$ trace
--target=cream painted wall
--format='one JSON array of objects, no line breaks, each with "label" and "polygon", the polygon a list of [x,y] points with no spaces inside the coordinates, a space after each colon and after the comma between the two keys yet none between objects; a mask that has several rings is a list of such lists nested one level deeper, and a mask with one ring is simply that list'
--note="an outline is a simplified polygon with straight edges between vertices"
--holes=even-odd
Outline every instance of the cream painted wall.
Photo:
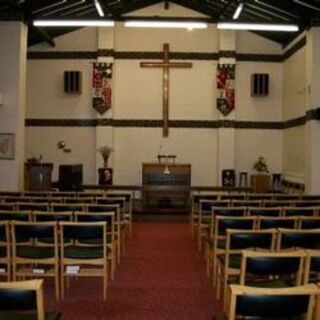
[{"label": "cream painted wall", "polygon": [[[236,69],[236,119],[246,121],[282,121],[282,65],[278,63],[267,63],[237,62]],[[251,97],[251,75],[255,73],[268,73],[270,82],[269,95],[265,97]]]},{"label": "cream painted wall", "polygon": [[186,29],[173,29],[168,32],[168,29],[148,28],[128,28],[124,26],[124,24],[119,22],[117,25],[115,40],[115,49],[121,51],[162,51],[163,43],[170,43],[170,51],[189,52],[216,52],[218,47],[218,32],[215,25],[211,25],[206,29],[184,30]]},{"label": "cream painted wall", "polygon": [[[138,60],[117,60],[115,64],[115,74],[114,81],[116,106],[114,112],[115,117],[120,119],[124,118],[131,119],[162,119],[162,70],[151,68],[141,68]],[[193,66],[189,69],[170,69],[170,119],[204,120],[217,118],[217,109],[212,106],[216,95],[216,87],[214,84],[215,78],[216,62],[208,61],[192,61]]]},{"label": "cream painted wall", "polygon": [[[283,63],[283,116],[284,120],[288,120],[304,116],[306,111],[306,97],[307,93],[306,82],[306,49],[303,47],[290,57]],[[306,138],[306,128],[304,124],[303,126],[296,127],[284,130],[283,135],[283,172],[285,176],[293,181],[302,182],[306,182],[306,167],[307,163],[306,152],[307,143]]]},{"label": "cream painted wall", "polygon": [[[54,179],[57,179],[58,164],[83,162],[84,166],[84,183],[89,184],[97,183],[96,169],[101,165],[101,160],[95,150],[97,145],[110,144],[115,148],[111,158],[111,164],[114,169],[114,184],[140,184],[142,162],[155,161],[161,144],[163,153],[176,154],[179,162],[192,164],[192,185],[214,185],[218,182],[217,163],[218,129],[198,129],[170,128],[169,138],[163,139],[161,128],[117,128],[103,127],[94,128],[78,127],[27,127],[27,157],[43,155],[45,160],[55,162]],[[91,85],[92,61],[83,59],[75,60],[28,60],[27,105],[27,117],[38,119],[93,119],[101,117],[91,108]],[[162,70],[140,68],[140,60],[116,59],[114,67],[113,108],[101,118],[132,119],[162,119]],[[251,121],[281,121],[282,113],[282,65],[278,63],[248,62],[237,62],[236,81],[236,120]],[[216,108],[216,82],[215,77],[217,61],[194,60],[192,69],[178,69],[170,71],[170,119],[183,120],[215,120],[223,118]],[[218,32],[214,24],[205,30],[188,31],[184,30],[135,29],[124,28],[123,23],[117,23],[114,32],[115,51],[162,51],[163,43],[170,43],[170,51],[218,53]],[[235,149],[236,169],[250,171],[252,164],[259,155],[266,155],[271,170],[281,171],[282,161],[282,138],[281,131],[273,130],[235,130]],[[56,39],[57,46],[55,51],[95,50],[98,42],[96,29],[81,29]],[[247,53],[257,52],[262,53],[278,53],[278,46],[253,34],[237,34],[237,51]],[[254,72],[269,72],[271,79],[271,91],[269,97],[254,100],[250,95],[250,75]],[[70,96],[63,93],[63,70],[80,70],[83,74],[83,93],[79,96]],[[138,12],[142,15],[167,14],[171,16],[194,16],[193,12],[170,3],[170,12],[163,10],[163,3]],[[71,154],[62,153],[55,147],[58,140],[65,140],[73,150]],[[32,50],[54,51],[42,45],[37,45]]]},{"label": "cream painted wall", "polygon": [[[97,32],[98,32],[97,28],[80,28],[77,30],[54,38],[54,40],[56,45],[57,46],[53,47],[46,43],[37,44],[28,48],[28,51],[93,51],[97,50]],[[72,42],[70,44],[70,38],[72,38]]]},{"label": "cream painted wall", "polygon": [[245,171],[251,173],[253,164],[259,156],[265,157],[270,171],[272,173],[278,173],[282,171],[282,151],[282,134],[281,130],[246,130],[238,129],[236,132],[235,144],[236,154],[236,167],[238,171]]},{"label": "cream painted wall", "polygon": [[284,130],[283,135],[283,166],[285,175],[289,177],[295,181],[304,182],[305,178],[306,166],[306,154],[305,150],[306,146],[306,126],[300,126],[293,128]]},{"label": "cream painted wall", "polygon": [[282,46],[279,44],[270,40],[263,38],[252,32],[237,32],[236,36],[237,48],[237,53],[248,53],[253,54],[251,53],[270,54],[281,54],[282,52]]},{"label": "cream painted wall", "polygon": [[[94,118],[96,113],[91,106],[92,92],[92,65],[93,61],[87,60],[62,60],[28,60],[27,77],[27,118],[55,118],[61,119],[63,118],[82,119]],[[82,94],[65,94],[63,85],[64,71],[69,71],[72,70],[80,71],[82,74]]]},{"label": "cream painted wall", "polygon": [[306,98],[307,94],[306,81],[306,50],[304,46],[294,54],[283,63],[283,114],[284,120],[288,120],[294,118],[299,117],[304,115],[306,110]]},{"label": "cream painted wall", "polygon": [[[95,128],[67,127],[27,127],[26,134],[26,147],[27,151],[26,158],[43,155],[43,162],[54,162],[53,175],[53,181],[58,181],[59,164],[83,164],[83,181],[88,184],[96,184],[96,178],[95,166],[96,158],[96,152],[95,148],[96,142],[96,132]],[[57,148],[57,142],[61,140],[65,141],[66,147],[71,149],[71,153],[66,153]]]}]

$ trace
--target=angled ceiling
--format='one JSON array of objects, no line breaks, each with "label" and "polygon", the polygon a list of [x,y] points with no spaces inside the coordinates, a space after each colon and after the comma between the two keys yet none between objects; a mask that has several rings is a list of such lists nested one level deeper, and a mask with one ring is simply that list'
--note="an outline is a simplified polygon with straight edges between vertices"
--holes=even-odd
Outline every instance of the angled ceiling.
[{"label": "angled ceiling", "polygon": [[[28,44],[30,45],[44,41],[54,45],[54,38],[59,35],[70,31],[72,29],[62,28],[37,28],[32,26],[31,22],[34,18],[49,19],[93,19],[100,18],[94,4],[94,0],[0,0],[0,21],[13,20],[21,20],[30,25]],[[274,22],[287,23],[294,23],[300,26],[300,32],[312,26],[320,25],[320,0],[243,0],[244,7],[238,21],[274,23]],[[158,3],[163,3],[164,7],[170,9],[170,3],[174,3],[206,15],[214,22],[225,20],[231,20],[234,12],[237,7],[240,0],[167,0],[163,1],[151,0],[99,0],[103,8],[106,17],[118,20],[136,10]],[[260,35],[279,43],[285,45],[293,39],[299,33],[271,32],[259,32]]]}]

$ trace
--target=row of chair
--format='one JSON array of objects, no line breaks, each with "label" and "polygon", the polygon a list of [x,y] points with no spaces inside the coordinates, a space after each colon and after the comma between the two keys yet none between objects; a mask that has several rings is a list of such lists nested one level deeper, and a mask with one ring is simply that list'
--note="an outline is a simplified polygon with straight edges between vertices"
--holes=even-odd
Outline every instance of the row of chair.
[{"label": "row of chair", "polygon": [[106,300],[108,272],[108,263],[110,267],[110,277],[113,279],[116,261],[116,248],[118,241],[115,234],[114,219],[114,213],[81,213],[76,213],[76,221],[46,221],[38,222],[4,221],[0,222],[0,263],[3,267],[0,274],[10,280],[24,279],[26,277],[54,277],[56,298],[64,297],[64,279],[72,275],[79,276],[101,276],[103,280],[103,296]]},{"label": "row of chair", "polygon": [[[266,222],[262,222],[262,226],[264,223],[270,227],[281,227],[290,228],[299,226],[302,228],[315,228],[320,227],[318,222],[319,212],[319,207],[308,207],[304,208],[288,207],[279,208],[279,207],[270,208],[246,207],[239,207],[235,208],[227,207],[214,207],[210,207],[211,210],[201,210],[199,211],[197,224],[192,227],[196,231],[198,247],[201,252],[202,244],[202,240],[207,234],[213,217],[218,215],[221,216],[236,216],[240,217],[249,216],[261,216]],[[309,226],[307,221],[309,221],[303,217],[309,217],[310,221]],[[302,221],[299,225],[297,220]],[[269,222],[266,221],[269,216]],[[295,219],[290,220],[290,217]]]},{"label": "row of chair", "polygon": [[[267,230],[276,230],[276,246],[277,250],[282,250],[285,246],[292,247],[301,247],[310,249],[315,248],[320,248],[320,228],[314,229],[290,229],[277,226],[273,224],[284,218],[271,218],[267,217],[265,226],[261,224],[261,217],[257,217],[253,216],[249,217],[236,217],[216,216],[212,216],[210,225],[210,229],[206,237],[205,256],[207,264],[207,273],[209,274],[212,269],[213,279],[214,282],[216,278],[217,257],[220,253],[225,248],[227,232],[229,229],[242,230],[250,230],[258,233]],[[294,223],[294,218],[288,218],[288,221]]]},{"label": "row of chair", "polygon": [[[221,290],[224,294],[222,299],[225,303],[227,294],[227,287],[231,278],[238,277],[243,280],[243,284],[245,284],[245,278],[248,273],[255,274],[260,276],[264,275],[263,281],[258,282],[257,279],[251,280],[251,285],[258,286],[280,286],[282,287],[301,284],[303,279],[307,283],[309,278],[310,270],[314,271],[319,275],[320,250],[315,248],[319,248],[320,240],[320,229],[307,234],[288,232],[288,230],[277,230],[273,229],[261,230],[240,230],[228,229],[226,233],[225,245],[217,245],[212,259],[214,259],[213,270],[213,277],[217,290],[217,297],[220,298]],[[246,255],[242,255],[244,249],[264,250],[254,256]],[[312,248],[313,252],[295,251],[291,251],[303,247]],[[289,277],[280,282],[279,276],[291,276],[293,273],[296,276],[294,281]],[[274,281],[270,282],[270,276]],[[308,263],[305,262],[307,257]],[[241,270],[244,272],[240,275]],[[249,265],[245,263],[249,261]]]},{"label": "row of chair", "polygon": [[241,201],[243,200],[231,201],[228,200],[220,201],[208,199],[202,199],[197,203],[192,203],[189,220],[191,229],[192,237],[194,237],[196,229],[201,223],[202,217],[205,217],[206,215],[210,215],[212,208],[216,207],[235,208],[246,208],[246,210],[257,208],[269,208],[270,213],[274,207],[275,212],[271,215],[285,215],[284,210],[288,211],[291,207],[293,211],[295,207],[297,210],[312,211],[307,208],[313,208],[313,215],[317,215],[319,213],[320,205],[320,201],[314,201],[306,200],[293,203],[290,201],[272,201],[268,200],[250,201]]},{"label": "row of chair", "polygon": [[[10,192],[0,191],[0,209],[5,207],[10,208],[10,205],[5,204],[12,204],[14,208],[18,210],[14,205],[16,203],[29,203],[40,204],[39,207],[48,205],[48,210],[56,204],[86,204],[119,204],[121,210],[126,215],[126,219],[130,222],[130,231],[132,227],[133,191],[110,191],[74,192],[43,191],[32,191]],[[47,209],[39,209],[43,211]]]}]

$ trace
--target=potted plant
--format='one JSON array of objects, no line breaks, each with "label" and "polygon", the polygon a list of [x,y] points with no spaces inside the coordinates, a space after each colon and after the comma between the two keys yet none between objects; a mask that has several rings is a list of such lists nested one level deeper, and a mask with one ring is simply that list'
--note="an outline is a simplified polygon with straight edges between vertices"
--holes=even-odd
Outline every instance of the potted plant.
[{"label": "potted plant", "polygon": [[103,157],[104,167],[108,167],[108,160],[111,154],[111,153],[113,150],[111,147],[107,146],[102,146],[97,149],[97,150],[101,155]]},{"label": "potted plant", "polygon": [[266,163],[266,161],[264,157],[261,156],[257,158],[259,159],[254,163],[253,168],[255,170],[259,173],[261,174],[264,173],[269,173],[268,167]]}]

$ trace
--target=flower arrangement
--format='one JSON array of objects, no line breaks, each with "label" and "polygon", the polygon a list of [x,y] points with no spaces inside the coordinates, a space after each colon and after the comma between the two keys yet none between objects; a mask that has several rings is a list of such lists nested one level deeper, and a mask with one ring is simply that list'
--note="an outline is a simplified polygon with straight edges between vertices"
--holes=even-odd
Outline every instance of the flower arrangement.
[{"label": "flower arrangement", "polygon": [[255,170],[260,173],[267,173],[269,172],[268,167],[266,163],[266,161],[264,157],[261,156],[257,158],[259,159],[254,163],[253,168]]},{"label": "flower arrangement", "polygon": [[102,146],[97,149],[97,152],[99,152],[103,158],[104,163],[106,166],[111,153],[114,150],[111,147],[107,146]]}]

